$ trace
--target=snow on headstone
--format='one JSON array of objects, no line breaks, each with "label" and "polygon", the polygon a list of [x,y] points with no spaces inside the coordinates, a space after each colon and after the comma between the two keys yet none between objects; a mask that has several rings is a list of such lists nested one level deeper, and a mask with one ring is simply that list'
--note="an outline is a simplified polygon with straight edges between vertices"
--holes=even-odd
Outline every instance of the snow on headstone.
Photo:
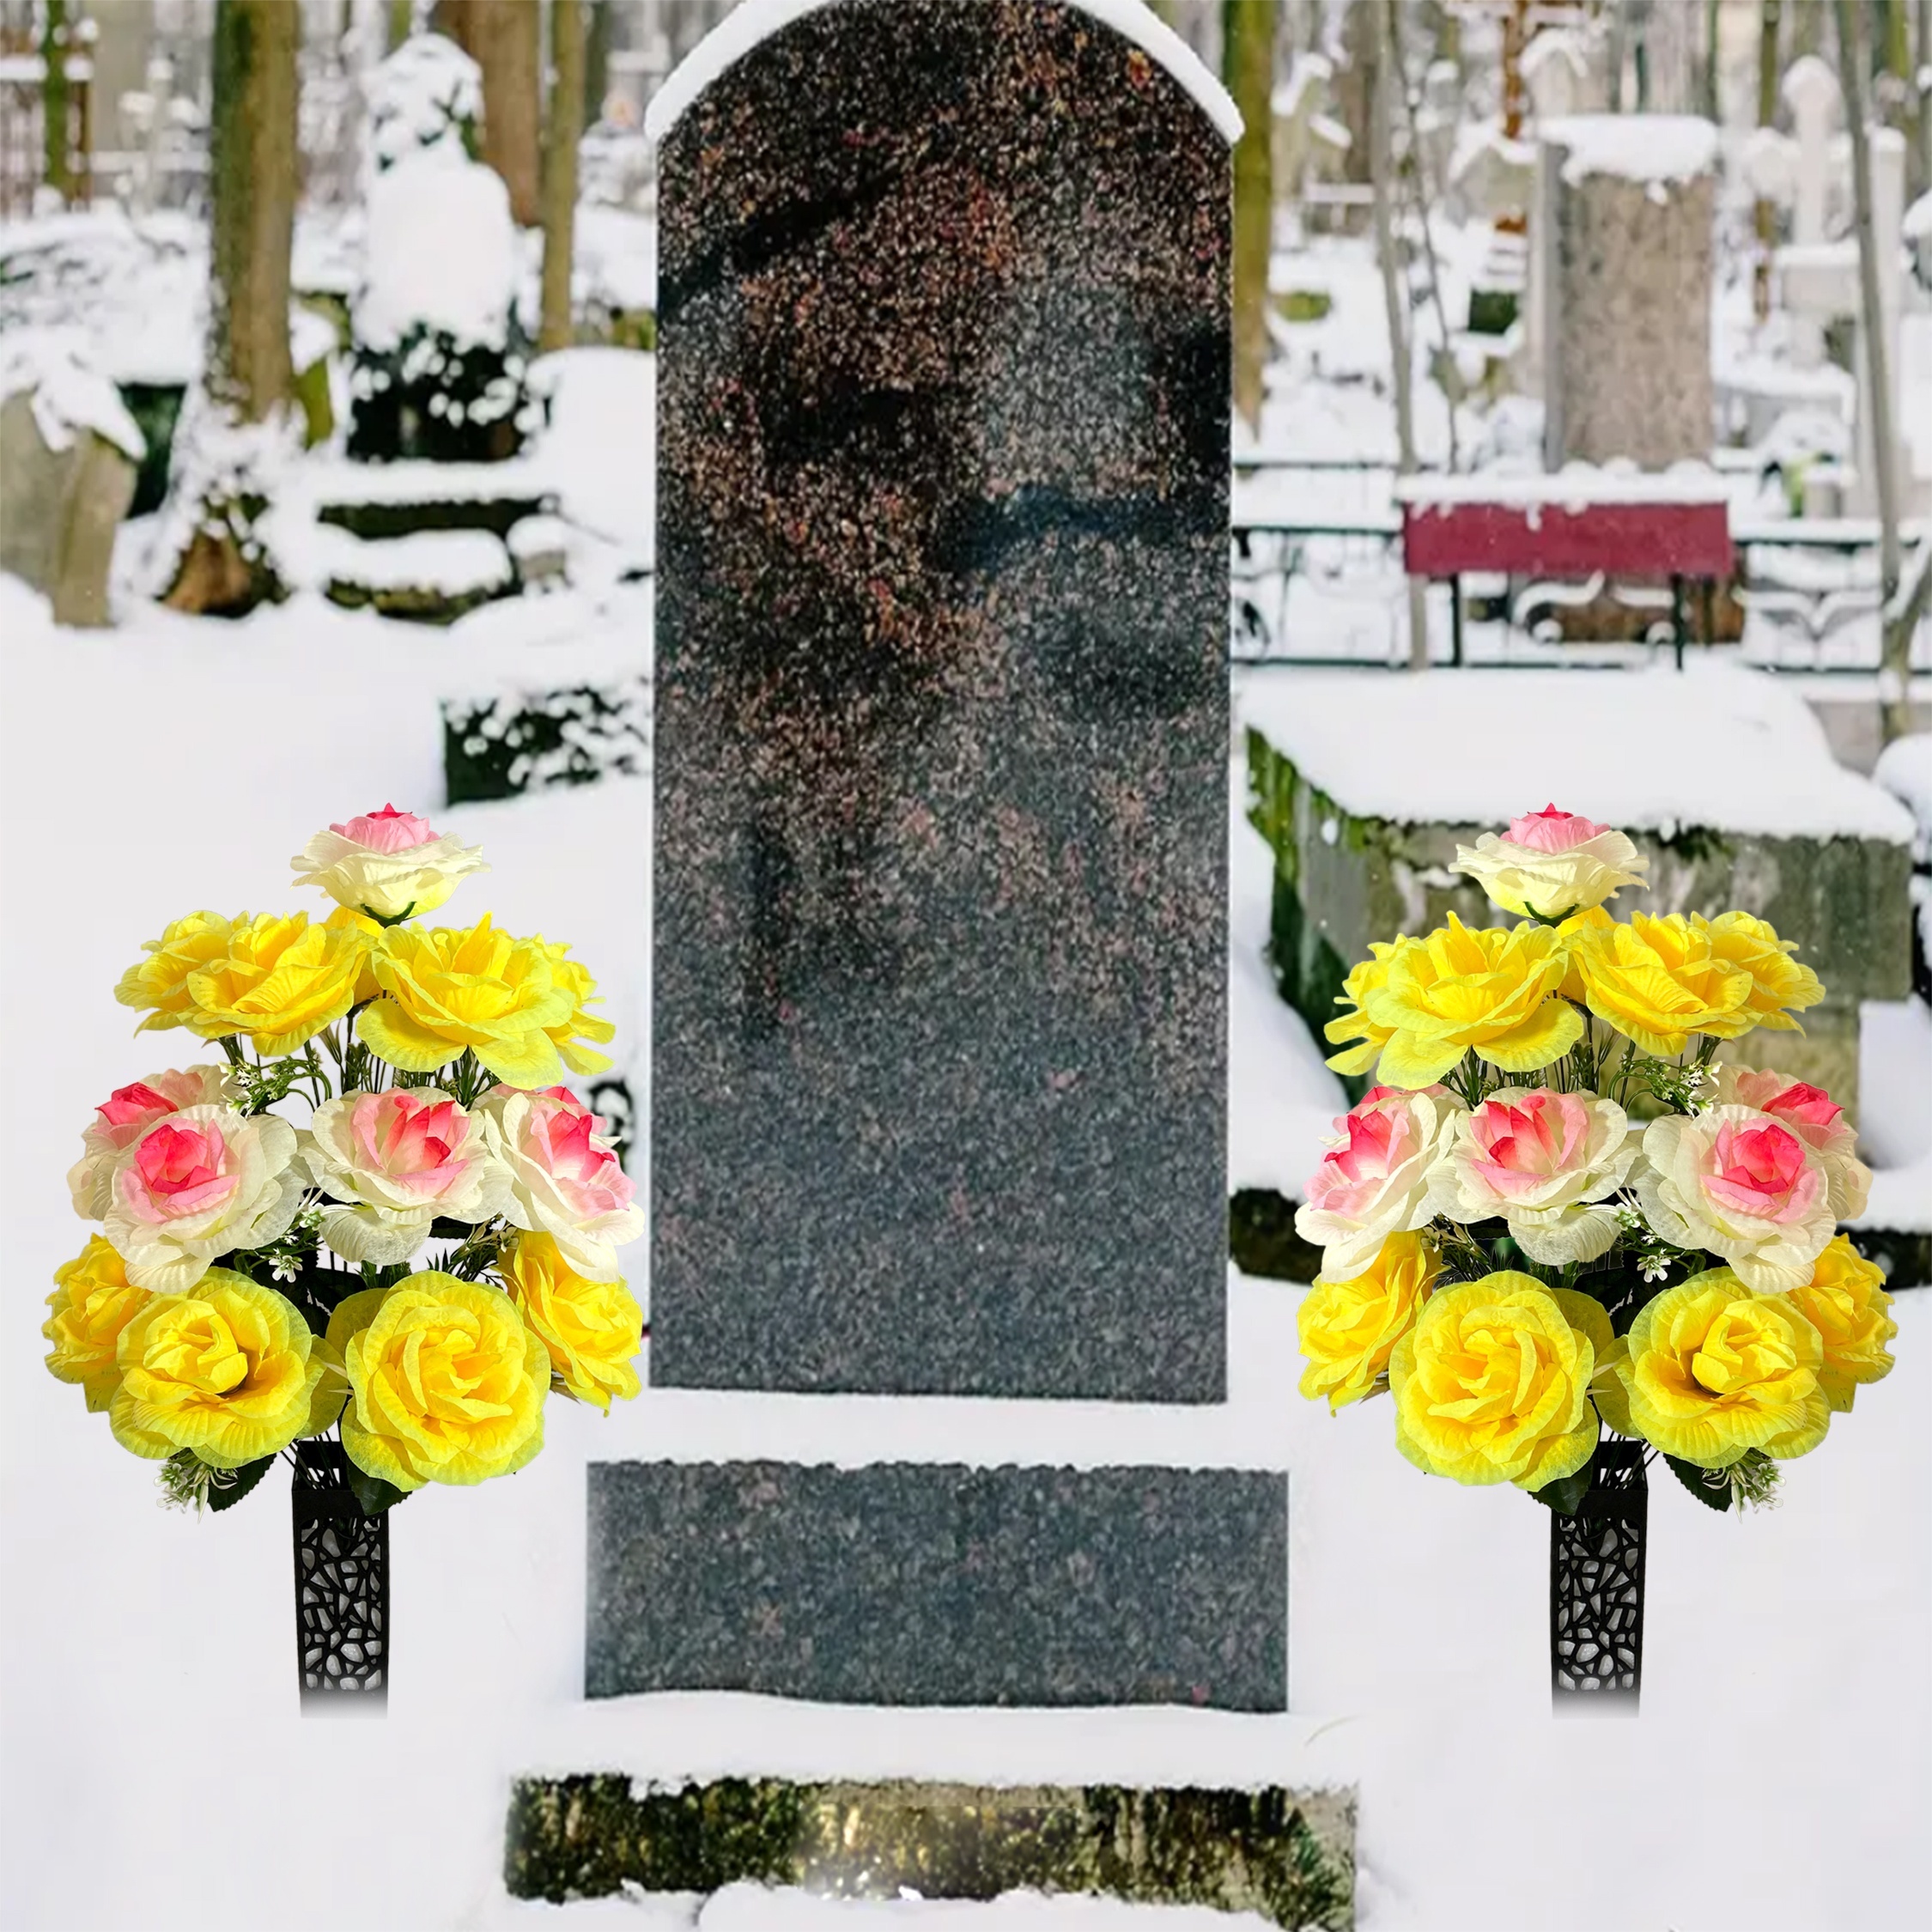
[{"label": "snow on headstone", "polygon": [[[660,117],[652,1109],[652,1380],[675,1388],[1218,1401],[1225,1390],[1226,626],[1229,395],[1229,161],[1224,122],[1142,36],[1145,10],[1009,0],[846,0],[827,7],[744,9]],[[732,1464],[701,1478],[653,1463],[608,1476],[592,1525],[586,1681],[600,1695],[684,1684],[891,1702],[1181,1702],[1279,1710],[1285,1700],[1285,1478],[1206,1471],[1183,1507],[1172,1471],[1030,1469],[995,1483],[933,1464],[842,1470]],[[1093,1588],[1066,1588],[1037,1558],[1076,1549]],[[741,1610],[755,1575],[771,1631]],[[675,1571],[690,1613],[659,1614]]]}]

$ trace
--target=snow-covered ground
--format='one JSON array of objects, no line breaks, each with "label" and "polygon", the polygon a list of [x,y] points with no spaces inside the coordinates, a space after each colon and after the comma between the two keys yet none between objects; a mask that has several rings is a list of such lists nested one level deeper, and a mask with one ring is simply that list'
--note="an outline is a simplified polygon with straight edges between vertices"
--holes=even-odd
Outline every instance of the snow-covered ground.
[{"label": "snow-covered ground", "polygon": [[[1216,1408],[651,1392],[609,1417],[555,1403],[545,1454],[514,1480],[412,1498],[394,1521],[395,1685],[382,1726],[301,1719],[292,1672],[288,1513],[277,1492],[198,1522],[160,1510],[152,1479],[42,1366],[34,1325],[52,1267],[79,1247],[62,1179],[87,1111],[111,1086],[178,1058],[184,1036],[136,1039],[110,988],[143,939],[188,908],[295,905],[284,860],[318,824],[386,800],[419,805],[438,796],[440,695],[633,673],[648,664],[648,598],[641,591],[492,606],[438,634],[301,600],[234,627],[146,613],[137,631],[51,632],[37,599],[0,580],[0,775],[7,834],[5,1291],[15,1315],[0,1330],[0,1481],[4,1483],[4,1916],[25,1932],[411,1932],[689,1921],[691,1902],[551,1908],[509,1902],[498,1879],[508,1783],[519,1773],[621,1769],[659,1777],[725,1773],[1358,1785],[1364,1932],[1886,1931],[1913,1923],[1932,1877],[1932,1670],[1926,1637],[1932,1294],[1901,1297],[1898,1370],[1789,1473],[1777,1512],[1720,1522],[1667,1481],[1653,1492],[1644,1714],[1585,1726],[1552,1718],[1546,1686],[1546,1521],[1523,1497],[1430,1480],[1394,1454],[1386,1405],[1329,1416],[1296,1394],[1295,1289],[1230,1275],[1230,1401]],[[828,1709],[735,1695],[582,1700],[584,1464],[592,1458],[762,1456],[811,1461],[1162,1461],[1286,1468],[1291,1484],[1291,1713],[1263,1717],[1188,1710],[1067,1711]],[[571,941],[602,979],[629,1059],[645,1029],[649,786],[614,782],[438,815],[494,862],[458,905]],[[1305,1170],[1334,1084],[1255,965],[1266,910],[1266,853],[1236,827],[1234,1157],[1280,1143],[1288,1170]],[[1024,1924],[1024,1906],[849,1908],[734,1892],[708,1908],[708,1932],[754,1925]],[[1051,1932],[1127,1923],[1066,1901],[1033,1912]]]}]

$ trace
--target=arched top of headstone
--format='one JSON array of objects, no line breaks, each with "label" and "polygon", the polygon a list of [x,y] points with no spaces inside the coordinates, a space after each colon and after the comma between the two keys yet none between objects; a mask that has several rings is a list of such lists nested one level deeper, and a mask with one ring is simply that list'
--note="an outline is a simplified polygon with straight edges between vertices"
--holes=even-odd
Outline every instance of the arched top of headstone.
[{"label": "arched top of headstone", "polygon": [[[838,3],[840,0],[743,0],[671,73],[651,102],[646,116],[646,134],[653,143],[661,143],[684,113],[724,72],[793,21]],[[1233,100],[1184,41],[1139,0],[1054,0],[1085,14],[1139,47],[1174,78],[1230,145],[1241,137],[1243,123]]]}]

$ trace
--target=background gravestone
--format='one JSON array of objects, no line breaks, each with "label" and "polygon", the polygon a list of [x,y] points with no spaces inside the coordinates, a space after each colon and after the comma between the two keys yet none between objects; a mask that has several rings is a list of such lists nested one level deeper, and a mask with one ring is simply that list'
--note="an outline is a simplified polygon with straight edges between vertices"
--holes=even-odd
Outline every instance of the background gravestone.
[{"label": "background gravestone", "polygon": [[725,70],[672,126],[661,145],[652,1364],[658,1384],[1213,1400],[1224,1394],[1228,162],[1225,141],[1199,103],[1140,47],[1082,11],[1031,0],[851,0],[787,24]]}]

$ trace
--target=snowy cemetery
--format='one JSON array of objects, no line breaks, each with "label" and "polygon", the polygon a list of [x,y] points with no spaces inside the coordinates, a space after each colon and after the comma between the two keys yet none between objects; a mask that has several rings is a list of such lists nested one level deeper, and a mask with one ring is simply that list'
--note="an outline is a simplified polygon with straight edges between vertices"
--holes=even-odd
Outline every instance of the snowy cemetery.
[{"label": "snowy cemetery", "polygon": [[[0,576],[9,1065],[49,1101],[9,1126],[4,1898],[20,1928],[1003,1927],[1881,1932],[1916,1923],[1932,1874],[1925,1431],[1932,1315],[1932,21],[1903,0],[0,0]],[[1421,1321],[1491,1272],[1437,1273],[1344,1394],[1310,1341],[1324,1296],[1460,1240],[1546,1309],[1600,1298],[1566,1462],[1457,1475],[1401,1433]],[[1746,1303],[1807,1306],[1838,1255],[1867,1349],[1814,1375],[1814,1435],[1674,1454],[1616,1376],[1699,1250]],[[1389,1133],[1455,1133],[1545,1078],[1548,1106],[1630,1139],[1549,1249],[1538,1219],[1454,1211],[1432,1180],[1356,1261],[1330,1210]],[[133,1400],[135,1340],[191,1292],[291,1315],[288,1429],[200,1458]],[[1577,1046],[1421,1064],[1379,1002],[1392,949],[1493,939],[1485,987],[1533,952]],[[538,1370],[422,1398],[430,1343],[402,1370],[446,1461],[382,1445],[372,1336],[425,1280],[473,1320],[490,1265]],[[1658,1233],[1656,1134],[1735,1114],[1805,1163],[1759,1249]],[[384,1101],[488,1146],[493,1214],[331,1190],[330,1113]],[[289,1172],[280,1221],[152,1263],[160,1219],[216,1170],[143,1167],[145,1137],[202,1117]],[[1628,1020],[1656,984],[1592,927],[1639,918],[1759,950],[1699,979],[1706,1030]],[[1574,828],[1615,896],[1535,902]],[[481,1019],[538,982],[550,999],[500,1065]],[[447,920],[471,927],[440,1019],[422,985]],[[342,1856],[289,1853],[343,1803]],[[233,1018],[311,1000],[309,1031]]]}]

